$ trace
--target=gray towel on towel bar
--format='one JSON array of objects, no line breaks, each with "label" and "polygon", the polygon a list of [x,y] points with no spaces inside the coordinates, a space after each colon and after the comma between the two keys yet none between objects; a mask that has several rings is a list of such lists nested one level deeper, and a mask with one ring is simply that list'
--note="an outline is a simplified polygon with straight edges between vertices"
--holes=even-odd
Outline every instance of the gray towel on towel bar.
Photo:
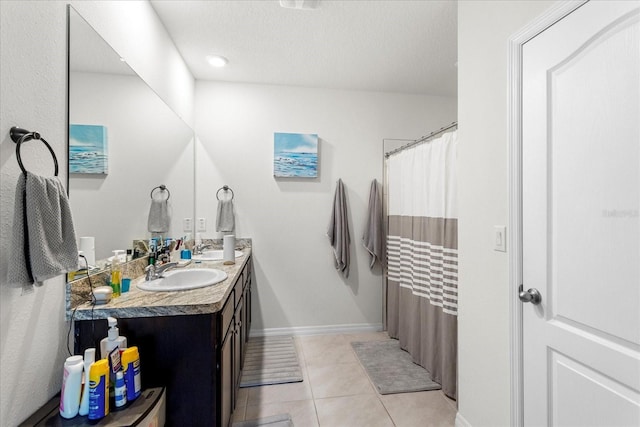
[{"label": "gray towel on towel bar", "polygon": [[216,226],[216,230],[220,232],[230,232],[234,230],[235,223],[233,209],[233,200],[219,200],[218,203],[217,209]]},{"label": "gray towel on towel bar", "polygon": [[34,282],[41,282],[67,272],[78,270],[78,251],[71,211],[66,191],[57,177],[47,178],[27,172],[19,177],[16,192],[12,244],[12,258],[9,268],[8,278],[9,283],[22,285],[23,290],[30,290]]},{"label": "gray towel on towel bar", "polygon": [[148,231],[152,233],[166,233],[170,230],[171,217],[168,204],[168,199],[159,200],[152,197],[152,200],[148,218]]},{"label": "gray towel on towel bar", "polygon": [[350,236],[349,231],[347,206],[345,192],[343,182],[339,178],[336,189],[331,216],[327,234],[334,252],[336,269],[346,278],[349,276],[350,255]]},{"label": "gray towel on towel bar", "polygon": [[383,250],[383,238],[382,215],[382,210],[381,199],[379,193],[379,186],[375,178],[371,184],[368,207],[366,225],[362,238],[362,242],[364,246],[370,254],[370,268],[372,269],[377,261],[382,264]]}]

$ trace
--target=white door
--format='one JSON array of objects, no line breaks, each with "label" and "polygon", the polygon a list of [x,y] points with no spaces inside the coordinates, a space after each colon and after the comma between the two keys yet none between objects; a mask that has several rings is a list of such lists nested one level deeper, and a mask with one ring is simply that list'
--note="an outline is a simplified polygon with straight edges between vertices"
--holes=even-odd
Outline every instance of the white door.
[{"label": "white door", "polygon": [[640,220],[639,216],[640,172],[640,1],[590,1],[523,45],[522,165],[523,187],[522,223],[524,300],[530,287],[537,289],[541,297],[540,304],[526,303],[523,307],[523,348],[524,416],[525,426],[640,426]]}]

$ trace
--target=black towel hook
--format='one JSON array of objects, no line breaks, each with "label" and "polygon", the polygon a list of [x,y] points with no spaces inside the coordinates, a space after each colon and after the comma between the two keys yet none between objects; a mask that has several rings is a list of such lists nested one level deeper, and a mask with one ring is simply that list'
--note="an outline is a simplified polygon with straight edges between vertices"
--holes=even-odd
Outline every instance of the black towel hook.
[{"label": "black towel hook", "polygon": [[167,187],[163,184],[152,189],[150,195],[150,196],[153,201],[153,194],[155,190],[160,189],[160,191],[167,191],[168,195],[166,200],[169,200],[170,196],[170,192]]},{"label": "black towel hook", "polygon": [[233,200],[234,196],[233,190],[227,185],[225,185],[216,191],[216,199],[219,200],[220,200],[219,196],[219,192],[224,190],[225,192],[230,191],[231,193],[231,199],[229,200]]},{"label": "black towel hook", "polygon": [[55,169],[54,176],[58,177],[58,163],[57,158],[54,151],[48,142],[36,131],[32,132],[14,126],[10,130],[10,136],[12,140],[16,143],[16,155],[18,163],[22,172],[26,175],[26,170],[23,164],[21,159],[20,150],[21,144],[30,140],[40,140],[47,147],[53,158]]}]

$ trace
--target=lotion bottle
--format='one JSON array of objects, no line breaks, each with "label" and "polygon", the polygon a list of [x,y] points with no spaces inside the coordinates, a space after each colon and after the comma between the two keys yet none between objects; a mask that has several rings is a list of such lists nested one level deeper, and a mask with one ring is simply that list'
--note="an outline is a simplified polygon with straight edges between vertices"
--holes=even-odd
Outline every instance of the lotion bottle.
[{"label": "lotion bottle", "polygon": [[127,348],[127,339],[123,336],[119,336],[119,330],[117,326],[117,319],[112,317],[108,317],[108,323],[109,327],[108,332],[108,336],[102,339],[100,343],[101,359],[108,359],[109,354],[114,348],[119,347],[121,352]]},{"label": "lotion bottle", "polygon": [[[107,337],[102,339],[100,343],[101,353],[101,358],[108,360],[109,372],[109,384],[108,393],[111,398],[114,398],[115,386],[115,377],[118,367],[113,364],[119,363],[121,354],[127,347],[127,341],[125,336],[119,336],[119,330],[117,326],[117,319],[112,317],[108,317],[109,328]],[[109,355],[117,348],[119,353],[116,360],[112,359]]]},{"label": "lotion bottle", "polygon": [[107,359],[103,359],[97,361],[90,366],[90,382],[89,409],[88,420],[97,420],[103,418],[109,414],[109,365]]},{"label": "lotion bottle", "polygon": [[66,359],[64,366],[63,381],[60,400],[59,410],[61,417],[69,419],[74,417],[78,414],[80,403],[80,395],[82,387],[82,378],[83,360],[82,356],[71,356]]},{"label": "lotion bottle", "polygon": [[122,371],[118,371],[116,374],[115,391],[115,408],[121,408],[127,404],[127,395],[125,383],[124,376]]},{"label": "lotion bottle", "polygon": [[127,399],[128,401],[132,401],[139,397],[142,389],[141,385],[140,368],[140,359],[137,346],[132,346],[123,352],[122,357],[123,373],[126,387]]},{"label": "lotion bottle", "polygon": [[82,395],[80,404],[79,415],[84,416],[88,415],[89,411],[89,403],[90,373],[90,367],[95,361],[96,348],[87,348],[84,353],[84,383],[82,391]]}]

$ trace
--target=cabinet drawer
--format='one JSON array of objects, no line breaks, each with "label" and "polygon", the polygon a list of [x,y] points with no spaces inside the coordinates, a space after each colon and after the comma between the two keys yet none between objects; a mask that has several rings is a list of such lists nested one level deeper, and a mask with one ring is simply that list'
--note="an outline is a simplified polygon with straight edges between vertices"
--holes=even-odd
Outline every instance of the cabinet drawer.
[{"label": "cabinet drawer", "polygon": [[236,307],[242,298],[242,282],[239,277],[239,279],[234,286],[235,294],[234,307]]},{"label": "cabinet drawer", "polygon": [[235,303],[234,305],[234,289],[229,296],[225,305],[223,309],[221,319],[222,317],[222,333],[221,337],[224,338],[228,330],[231,325],[233,319]]},{"label": "cabinet drawer", "polygon": [[242,292],[246,278],[246,267],[238,274],[238,278],[236,284],[236,290]]},{"label": "cabinet drawer", "polygon": [[243,291],[245,282],[246,272],[246,267],[238,274],[238,278],[234,286],[235,292],[235,301],[234,306],[237,306],[241,300],[243,295]]},{"label": "cabinet drawer", "polygon": [[245,284],[250,282],[251,280],[252,267],[251,258],[249,258],[245,266],[244,272],[244,276],[243,277],[245,281]]}]

